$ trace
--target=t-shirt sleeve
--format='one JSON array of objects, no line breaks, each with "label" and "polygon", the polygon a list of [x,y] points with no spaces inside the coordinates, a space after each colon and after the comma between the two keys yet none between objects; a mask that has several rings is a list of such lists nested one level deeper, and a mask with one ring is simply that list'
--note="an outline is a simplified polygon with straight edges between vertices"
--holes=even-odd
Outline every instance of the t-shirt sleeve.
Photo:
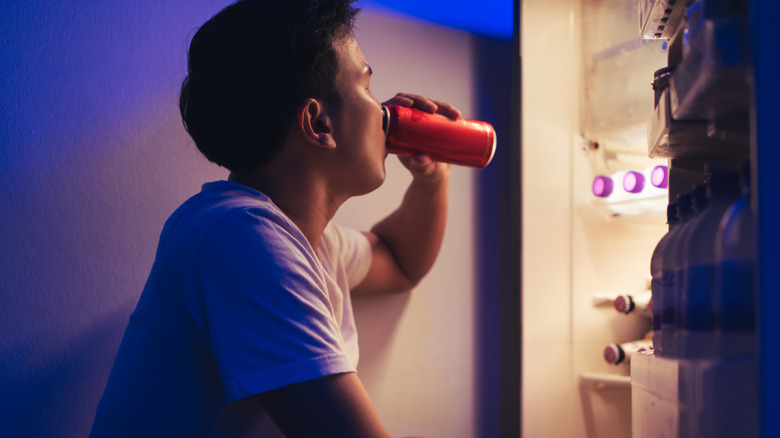
[{"label": "t-shirt sleeve", "polygon": [[365,235],[361,231],[331,223],[325,230],[323,235],[325,243],[333,247],[332,253],[336,254],[347,276],[349,287],[352,288],[356,286],[364,279],[368,272],[372,261],[372,255],[370,243]]},{"label": "t-shirt sleeve", "polygon": [[205,234],[195,256],[187,303],[198,333],[213,353],[228,402],[281,387],[333,374],[356,371],[345,353],[344,345],[327,296],[325,281],[314,254],[299,231],[278,218],[270,217],[263,210],[243,210],[228,214],[216,222]]}]

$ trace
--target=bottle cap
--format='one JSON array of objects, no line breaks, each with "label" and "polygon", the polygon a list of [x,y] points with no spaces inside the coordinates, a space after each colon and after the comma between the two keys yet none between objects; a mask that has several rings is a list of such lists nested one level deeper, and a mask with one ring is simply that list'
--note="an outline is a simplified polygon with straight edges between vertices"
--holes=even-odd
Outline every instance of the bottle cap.
[{"label": "bottle cap", "polygon": [[701,183],[692,186],[693,202],[693,207],[695,212],[700,212],[706,208],[709,203],[709,196],[707,192],[707,184]]},{"label": "bottle cap", "polygon": [[620,345],[612,343],[614,344],[610,344],[604,349],[603,356],[606,362],[612,364],[618,364],[624,361],[626,356],[623,349]]},{"label": "bottle cap", "polygon": [[663,165],[659,165],[654,168],[651,172],[650,179],[653,186],[660,188],[668,188],[668,184],[669,180],[668,175],[668,167]]},{"label": "bottle cap", "polygon": [[623,187],[627,192],[632,193],[640,193],[643,189],[645,184],[645,180],[644,175],[638,172],[632,171],[628,171],[625,175],[623,179]]},{"label": "bottle cap", "polygon": [[677,207],[678,217],[681,219],[688,217],[693,213],[692,206],[692,195],[687,193],[678,195],[677,200]]},{"label": "bottle cap", "polygon": [[611,178],[607,176],[597,176],[594,180],[592,186],[592,191],[595,196],[600,197],[608,197],[612,192],[614,184]]},{"label": "bottle cap", "polygon": [[668,204],[667,209],[667,224],[676,223],[679,219],[677,212],[677,204],[674,202]]},{"label": "bottle cap", "polygon": [[630,295],[620,295],[615,299],[613,304],[615,309],[619,312],[626,314],[630,313],[635,309],[636,305],[633,299]]}]

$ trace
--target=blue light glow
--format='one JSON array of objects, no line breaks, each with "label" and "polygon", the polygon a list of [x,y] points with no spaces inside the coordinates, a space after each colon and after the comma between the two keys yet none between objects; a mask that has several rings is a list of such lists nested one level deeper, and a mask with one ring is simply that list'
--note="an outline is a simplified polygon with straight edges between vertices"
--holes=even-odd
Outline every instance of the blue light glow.
[{"label": "blue light glow", "polygon": [[365,7],[374,4],[395,10],[416,17],[420,19],[486,36],[511,39],[513,30],[513,6],[511,0],[484,0],[479,2],[462,0],[362,0],[358,2],[358,7]]}]

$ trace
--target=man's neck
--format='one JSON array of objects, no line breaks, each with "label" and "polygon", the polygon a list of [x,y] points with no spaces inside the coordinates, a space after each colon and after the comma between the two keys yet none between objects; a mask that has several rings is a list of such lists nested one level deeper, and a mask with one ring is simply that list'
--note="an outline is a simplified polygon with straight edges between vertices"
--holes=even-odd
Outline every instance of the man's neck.
[{"label": "man's neck", "polygon": [[262,172],[231,172],[229,180],[251,187],[263,193],[270,198],[273,202],[299,229],[304,235],[312,247],[316,252],[322,232],[345,200],[332,195],[325,184],[308,175],[296,175],[290,172],[282,172],[275,174],[271,170]]}]

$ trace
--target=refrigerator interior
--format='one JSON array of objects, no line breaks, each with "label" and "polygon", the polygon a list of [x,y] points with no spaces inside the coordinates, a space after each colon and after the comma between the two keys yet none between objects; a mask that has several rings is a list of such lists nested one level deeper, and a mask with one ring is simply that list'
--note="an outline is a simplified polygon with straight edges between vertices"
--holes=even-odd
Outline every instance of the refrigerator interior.
[{"label": "refrigerator interior", "polygon": [[[735,167],[750,156],[750,95],[746,2],[737,1],[681,2],[670,0],[563,0],[559,1],[527,0],[520,2],[522,78],[522,325],[522,422],[523,436],[625,437],[632,436],[712,436],[702,424],[736,413],[733,394],[745,395],[744,411],[758,411],[756,356],[737,363],[657,359],[644,353],[630,365],[630,355],[618,365],[606,363],[605,346],[648,338],[652,320],[642,315],[618,313],[612,305],[618,294],[638,296],[649,289],[650,261],[656,244],[667,233],[666,204],[705,180],[705,163],[717,159]],[[670,65],[677,65],[666,93],[654,92],[654,72]],[[634,172],[645,177],[645,189],[633,194],[622,182]],[[756,416],[729,423],[751,434],[757,426]],[[666,168],[667,187],[654,187],[651,171]],[[741,378],[748,388],[737,392],[728,385]]]}]

